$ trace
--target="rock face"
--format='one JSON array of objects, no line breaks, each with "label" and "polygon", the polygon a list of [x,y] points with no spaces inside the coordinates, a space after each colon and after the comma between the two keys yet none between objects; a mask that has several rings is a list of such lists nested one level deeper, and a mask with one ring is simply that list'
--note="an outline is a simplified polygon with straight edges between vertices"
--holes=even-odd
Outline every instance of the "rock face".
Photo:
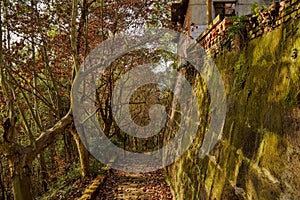
[{"label": "rock face", "polygon": [[[175,163],[168,167],[167,171],[172,184],[172,188],[177,199],[231,199],[300,199],[300,61],[300,57],[294,56],[294,51],[300,52],[300,20],[295,18],[288,21],[272,31],[250,41],[248,45],[241,51],[224,52],[216,58],[215,62],[221,73],[226,86],[228,111],[221,139],[210,154],[203,159],[198,159],[198,152],[201,145],[201,139],[208,127],[205,123],[200,126],[197,137],[186,153]],[[204,84],[199,75],[194,75],[192,80],[203,109],[204,122],[209,120],[209,99]]]}]

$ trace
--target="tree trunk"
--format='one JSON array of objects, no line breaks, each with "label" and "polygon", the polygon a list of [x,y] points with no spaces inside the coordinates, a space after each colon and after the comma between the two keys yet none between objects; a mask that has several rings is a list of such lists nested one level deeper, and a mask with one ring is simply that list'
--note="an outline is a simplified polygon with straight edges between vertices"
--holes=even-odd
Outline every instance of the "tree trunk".
[{"label": "tree trunk", "polygon": [[31,200],[33,199],[31,185],[30,181],[30,177],[28,174],[20,173],[19,174],[14,176],[12,179],[13,185],[13,189],[14,199],[17,200]]},{"label": "tree trunk", "polygon": [[12,182],[14,199],[17,200],[33,200],[32,191],[31,179],[30,174],[30,166],[22,164],[24,162],[19,162],[19,159],[20,161],[22,157],[21,155],[11,160],[10,162],[12,173]]},{"label": "tree trunk", "polygon": [[70,130],[71,134],[72,134],[77,146],[78,151],[80,160],[81,170],[82,177],[88,176],[90,172],[89,167],[89,154],[77,132],[73,130]]},{"label": "tree trunk", "polygon": [[51,145],[50,148],[51,165],[51,174],[55,173],[56,172],[57,172],[58,167],[56,155],[57,155],[56,152],[55,145]]},{"label": "tree trunk", "polygon": [[70,154],[72,154],[71,145],[70,137],[69,136],[68,138],[69,134],[70,133],[66,132],[63,134],[63,138],[65,149],[65,161],[66,163],[70,163],[72,159],[72,155]]},{"label": "tree trunk", "polygon": [[[0,144],[0,151],[2,151],[4,156],[9,160],[9,164],[11,171],[11,175],[13,191],[14,199],[17,200],[32,200],[33,198],[32,192],[31,177],[31,164],[34,159],[42,150],[50,145],[57,137],[60,134],[72,123],[72,118],[69,114],[63,118],[58,122],[51,128],[41,133],[39,138],[36,139],[36,149],[31,146],[24,147],[14,142],[6,142],[4,139],[4,143]],[[12,131],[14,126],[15,120],[12,121],[13,127],[9,127],[9,131]]]},{"label": "tree trunk", "polygon": [[207,10],[207,25],[209,25],[212,21],[212,0],[206,0]]},{"label": "tree trunk", "polygon": [[1,200],[5,200],[5,188],[2,177],[2,174],[0,174],[0,184],[1,194],[0,198]]},{"label": "tree trunk", "polygon": [[43,153],[43,152],[39,155],[40,161],[41,173],[41,177],[42,181],[43,191],[46,192],[48,191],[47,176],[47,171],[45,159]]}]

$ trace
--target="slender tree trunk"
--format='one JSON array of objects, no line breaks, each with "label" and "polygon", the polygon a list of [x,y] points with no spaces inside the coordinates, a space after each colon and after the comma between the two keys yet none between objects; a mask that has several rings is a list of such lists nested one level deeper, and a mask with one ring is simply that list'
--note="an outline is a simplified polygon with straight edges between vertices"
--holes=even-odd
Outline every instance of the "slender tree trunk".
[{"label": "slender tree trunk", "polygon": [[65,161],[66,163],[70,163],[73,158],[72,150],[73,152],[72,146],[72,142],[69,132],[66,131],[63,136],[64,140],[65,152]]},{"label": "slender tree trunk", "polygon": [[206,0],[207,10],[207,25],[209,25],[212,21],[212,0]]},{"label": "slender tree trunk", "polygon": [[5,200],[5,187],[3,181],[2,174],[0,174],[0,184],[1,194],[0,198],[1,200]]},{"label": "slender tree trunk", "polygon": [[70,130],[71,134],[72,134],[77,146],[78,151],[80,160],[81,167],[81,171],[82,177],[84,177],[90,174],[89,161],[89,154],[87,150],[81,140],[81,139],[76,131],[72,130]]},{"label": "slender tree trunk", "polygon": [[47,176],[47,171],[45,159],[43,153],[43,151],[39,156],[40,160],[41,174],[42,183],[43,191],[46,192],[48,191]]},{"label": "slender tree trunk", "polygon": [[57,170],[58,165],[57,167],[56,155],[56,152],[55,145],[51,145],[50,148],[51,165],[51,173],[56,172]]}]

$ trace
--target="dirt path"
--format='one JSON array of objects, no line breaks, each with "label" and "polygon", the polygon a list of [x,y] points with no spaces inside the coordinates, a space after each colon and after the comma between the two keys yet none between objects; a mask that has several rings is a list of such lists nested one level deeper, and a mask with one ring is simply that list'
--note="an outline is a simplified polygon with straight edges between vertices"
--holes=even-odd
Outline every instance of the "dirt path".
[{"label": "dirt path", "polygon": [[97,200],[158,200],[172,200],[172,195],[169,187],[165,180],[165,177],[162,170],[159,170],[154,172],[142,174],[130,174],[125,172],[113,170],[108,176],[106,180],[102,186],[96,199]]}]

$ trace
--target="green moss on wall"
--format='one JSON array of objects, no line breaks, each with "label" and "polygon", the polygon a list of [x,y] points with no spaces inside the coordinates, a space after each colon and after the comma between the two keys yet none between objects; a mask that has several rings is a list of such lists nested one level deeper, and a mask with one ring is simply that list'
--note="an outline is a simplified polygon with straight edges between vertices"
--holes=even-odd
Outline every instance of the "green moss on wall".
[{"label": "green moss on wall", "polygon": [[[207,122],[200,125],[197,137],[187,152],[178,161],[168,168],[168,174],[177,199],[277,199],[292,196],[300,198],[299,192],[287,188],[300,188],[300,183],[289,169],[290,149],[299,153],[299,147],[294,144],[290,136],[299,137],[297,126],[287,126],[283,124],[292,124],[299,119],[292,116],[300,116],[300,77],[300,53],[297,58],[292,58],[292,52],[296,49],[300,52],[300,20],[292,19],[287,23],[261,37],[254,39],[240,52],[225,52],[214,60],[222,73],[227,95],[227,103],[228,111],[221,140],[210,155],[201,160],[197,156],[201,142],[207,128]],[[194,80],[194,85],[200,104],[203,108],[202,113],[208,121],[209,103],[205,86],[198,75]],[[286,177],[290,177],[294,185],[290,187]]]}]

